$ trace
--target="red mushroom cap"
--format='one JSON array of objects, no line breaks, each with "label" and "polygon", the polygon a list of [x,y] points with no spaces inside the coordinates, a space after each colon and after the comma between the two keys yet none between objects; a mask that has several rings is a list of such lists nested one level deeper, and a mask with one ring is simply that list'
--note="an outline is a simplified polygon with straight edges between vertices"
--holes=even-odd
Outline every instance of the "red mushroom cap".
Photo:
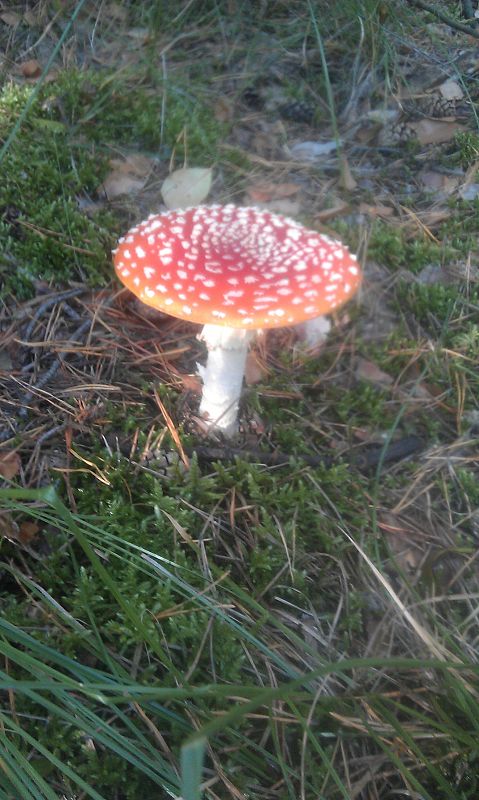
[{"label": "red mushroom cap", "polygon": [[271,328],[300,323],[337,309],[355,293],[362,279],[356,258],[339,242],[304,227],[292,219],[257,208],[216,205],[177,210],[155,215],[130,230],[120,242],[114,256],[115,268],[122,283],[144,302],[173,316],[198,323],[250,329]]}]

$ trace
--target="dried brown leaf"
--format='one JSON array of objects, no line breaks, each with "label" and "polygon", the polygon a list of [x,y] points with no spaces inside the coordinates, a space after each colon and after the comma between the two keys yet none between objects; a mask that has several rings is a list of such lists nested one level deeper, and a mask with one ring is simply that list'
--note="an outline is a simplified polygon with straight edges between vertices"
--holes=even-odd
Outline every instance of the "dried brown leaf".
[{"label": "dried brown leaf", "polygon": [[315,214],[315,218],[322,222],[326,222],[334,218],[339,215],[343,214],[347,212],[350,206],[347,202],[340,199],[338,199],[331,207],[323,209]]},{"label": "dried brown leaf", "polygon": [[260,361],[257,354],[253,351],[249,351],[247,357],[245,367],[245,381],[247,385],[253,385],[262,381],[267,374],[267,371]]},{"label": "dried brown leaf", "polygon": [[21,468],[21,460],[19,454],[15,451],[8,451],[0,454],[0,477],[9,480],[13,479],[19,472]]},{"label": "dried brown leaf", "polygon": [[154,166],[154,160],[140,153],[133,153],[122,159],[113,159],[110,161],[111,171],[107,176],[100,188],[110,200],[123,195],[130,194],[139,192],[145,185]]},{"label": "dried brown leaf", "polygon": [[422,119],[421,120],[409,123],[409,127],[413,130],[419,142],[424,145],[429,144],[440,144],[451,140],[457,133],[466,131],[467,127],[454,120]]},{"label": "dried brown leaf", "polygon": [[231,122],[234,116],[234,104],[232,100],[228,98],[220,96],[215,102],[214,107],[214,115],[216,120],[220,122]]},{"label": "dried brown leaf", "polygon": [[433,170],[423,170],[418,176],[419,182],[424,189],[431,192],[439,193],[443,196],[447,196],[456,190],[461,182],[461,175],[449,175]]},{"label": "dried brown leaf", "polygon": [[42,68],[39,62],[35,59],[31,59],[24,62],[20,65],[21,72],[24,77],[30,79],[38,78],[42,72]]},{"label": "dried brown leaf", "polygon": [[254,184],[246,188],[246,192],[253,203],[264,203],[273,200],[288,198],[293,196],[299,192],[300,186],[294,183],[277,183],[270,181],[263,181]]},{"label": "dried brown leaf", "polygon": [[380,204],[376,205],[372,205],[362,202],[359,206],[359,212],[362,214],[366,214],[373,217],[387,218],[394,214],[394,209],[390,206],[382,205]]},{"label": "dried brown leaf", "polygon": [[383,387],[392,385],[394,381],[392,377],[379,368],[375,363],[363,358],[359,358],[356,367],[355,374],[358,379],[365,380],[378,386]]},{"label": "dried brown leaf", "polygon": [[341,154],[340,159],[341,175],[340,179],[340,183],[343,188],[348,191],[352,191],[357,188],[357,183],[351,171],[348,160],[344,154]]},{"label": "dried brown leaf", "polygon": [[16,537],[22,544],[26,545],[31,543],[31,541],[35,539],[40,529],[39,525],[33,521],[23,521],[18,528],[18,532]]},{"label": "dried brown leaf", "polygon": [[16,27],[20,23],[22,19],[21,15],[14,11],[7,11],[0,14],[0,20],[5,24],[11,27]]}]

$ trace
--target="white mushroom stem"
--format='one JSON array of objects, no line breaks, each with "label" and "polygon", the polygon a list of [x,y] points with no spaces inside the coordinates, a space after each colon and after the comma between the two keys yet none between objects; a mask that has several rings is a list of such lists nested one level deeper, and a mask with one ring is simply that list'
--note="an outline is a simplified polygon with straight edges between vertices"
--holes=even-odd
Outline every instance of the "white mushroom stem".
[{"label": "white mushroom stem", "polygon": [[205,342],[208,352],[206,367],[197,364],[199,374],[203,382],[203,392],[200,407],[200,414],[210,422],[211,429],[220,431],[226,436],[232,436],[237,430],[238,407],[241,394],[248,346],[254,332],[232,328],[206,324],[198,338]]},{"label": "white mushroom stem", "polygon": [[315,348],[321,346],[325,341],[332,327],[329,319],[324,316],[320,316],[302,323],[297,326],[298,333],[301,340],[305,344],[307,348]]}]

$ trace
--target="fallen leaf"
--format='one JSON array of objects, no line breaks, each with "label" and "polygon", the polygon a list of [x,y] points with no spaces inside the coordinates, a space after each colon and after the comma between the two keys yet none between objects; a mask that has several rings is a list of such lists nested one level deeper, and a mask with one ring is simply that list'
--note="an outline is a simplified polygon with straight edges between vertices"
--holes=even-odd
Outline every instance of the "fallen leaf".
[{"label": "fallen leaf", "polygon": [[8,11],[0,14],[0,20],[5,24],[11,27],[16,27],[20,23],[22,18],[21,15],[13,11]]},{"label": "fallen leaf", "polygon": [[18,528],[18,532],[16,537],[22,544],[26,545],[30,543],[34,538],[35,540],[37,534],[40,529],[39,525],[33,521],[23,521]]},{"label": "fallen leaf", "polygon": [[299,213],[301,206],[299,201],[286,198],[282,199],[272,200],[269,202],[256,204],[258,207],[275,213],[287,216],[294,216]]},{"label": "fallen leaf", "polygon": [[0,454],[0,477],[9,480],[13,479],[19,472],[21,467],[21,461],[20,457],[16,451],[8,451]]},{"label": "fallen leaf", "polygon": [[111,173],[104,181],[100,188],[110,200],[120,196],[139,193],[147,181],[127,174],[119,174]]},{"label": "fallen leaf", "polygon": [[461,188],[458,193],[461,198],[468,201],[476,199],[479,195],[479,183],[472,183],[468,185]]},{"label": "fallen leaf", "polygon": [[343,188],[348,191],[352,191],[357,188],[357,183],[352,173],[346,156],[342,153],[340,157],[340,183]]},{"label": "fallen leaf", "polygon": [[345,213],[349,209],[349,205],[346,201],[338,200],[335,204],[328,208],[323,209],[315,214],[315,218],[322,222],[325,222],[337,216]]},{"label": "fallen leaf", "polygon": [[12,519],[11,515],[7,512],[0,512],[0,537],[4,537],[11,540],[14,539],[18,539],[18,533],[19,529],[17,523]]},{"label": "fallen leaf", "polygon": [[421,144],[438,144],[449,141],[459,132],[464,132],[468,129],[463,125],[453,120],[447,120],[421,119],[421,120],[409,123],[408,127],[414,131],[416,137]]},{"label": "fallen leaf", "polygon": [[31,9],[27,9],[23,15],[23,21],[31,27],[35,27],[41,24],[41,10],[36,13]]},{"label": "fallen leaf", "polygon": [[420,538],[420,532],[412,528],[399,517],[389,512],[382,512],[379,517],[378,526],[385,537],[394,556],[396,563],[405,574],[410,574],[414,572],[420,564],[423,557],[423,543]]},{"label": "fallen leaf", "polygon": [[148,28],[135,27],[137,28],[129,28],[126,33],[130,38],[134,39],[143,44],[149,40],[150,34]]},{"label": "fallen leaf", "polygon": [[110,161],[111,171],[107,176],[100,188],[110,200],[122,195],[138,193],[144,187],[151,173],[154,166],[154,160],[145,156],[140,153],[133,153],[122,159],[113,159]]},{"label": "fallen leaf", "polygon": [[356,377],[359,379],[367,381],[381,387],[389,386],[393,384],[393,378],[388,374],[381,370],[377,365],[370,361],[360,357],[357,362],[355,373]]},{"label": "fallen leaf", "polygon": [[234,114],[234,105],[233,101],[228,98],[224,97],[219,97],[216,101],[214,107],[214,115],[216,120],[226,123],[232,121]]},{"label": "fallen leaf", "polygon": [[181,208],[185,208],[198,205],[204,201],[208,195],[211,188],[212,180],[212,168],[198,168],[182,168],[175,171],[168,176],[163,183],[160,190],[165,204],[169,209]]},{"label": "fallen leaf", "polygon": [[376,205],[370,205],[366,203],[361,202],[359,206],[359,213],[368,215],[372,217],[376,217],[385,218],[392,216],[394,214],[394,210],[392,207],[380,204]]},{"label": "fallen leaf", "polygon": [[438,88],[438,90],[442,97],[447,100],[460,100],[464,98],[464,93],[461,87],[458,82],[451,78],[449,78],[441,84]]},{"label": "fallen leaf", "polygon": [[260,361],[257,354],[254,351],[250,350],[247,355],[245,367],[245,381],[247,385],[253,385],[262,381],[267,374],[267,371]]},{"label": "fallen leaf", "polygon": [[393,109],[377,108],[369,111],[366,115],[371,122],[385,126],[386,125],[391,124],[397,121],[400,115],[400,109]]},{"label": "fallen leaf", "polygon": [[245,189],[251,201],[255,203],[268,202],[272,200],[290,197],[298,193],[300,189],[299,185],[292,183],[277,183],[268,181],[264,181],[251,185]]},{"label": "fallen leaf", "polygon": [[22,63],[20,66],[21,72],[24,77],[29,79],[38,78],[42,72],[42,68],[39,62],[35,59],[31,59]]},{"label": "fallen leaf", "polygon": [[438,194],[444,198],[456,190],[463,176],[461,175],[449,175],[433,170],[424,170],[418,174],[418,181],[422,188],[435,193],[437,199]]},{"label": "fallen leaf", "polygon": [[184,390],[188,391],[200,397],[202,393],[202,383],[199,377],[195,375],[191,375],[187,374],[177,373],[177,377],[181,383]]},{"label": "fallen leaf", "polygon": [[335,141],[320,142],[314,141],[305,141],[293,145],[290,149],[290,153],[293,158],[300,161],[314,161],[323,158],[337,150],[337,142]]}]

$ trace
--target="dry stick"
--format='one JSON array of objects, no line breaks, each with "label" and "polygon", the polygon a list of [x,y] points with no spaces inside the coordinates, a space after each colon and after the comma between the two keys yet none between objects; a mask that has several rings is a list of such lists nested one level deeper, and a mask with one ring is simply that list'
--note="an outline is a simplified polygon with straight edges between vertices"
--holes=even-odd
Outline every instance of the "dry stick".
[{"label": "dry stick", "polygon": [[[410,435],[391,443],[384,449],[382,444],[364,446],[357,452],[347,451],[339,457],[302,454],[293,455],[311,467],[318,467],[322,466],[328,468],[338,463],[340,459],[362,471],[366,471],[377,467],[378,463],[390,463],[411,455],[424,447],[424,441],[418,436]],[[245,450],[240,448],[224,447],[197,446],[190,448],[186,448],[188,455],[196,454],[199,460],[210,461],[216,461],[233,460],[237,457],[247,461],[252,461],[269,466],[274,466],[288,464],[292,454],[277,451],[269,452],[264,452],[257,450]]]},{"label": "dry stick", "polygon": [[28,342],[33,332],[36,323],[41,316],[54,305],[63,301],[77,296],[87,291],[85,288],[79,288],[77,289],[69,290],[52,296],[46,299],[37,309],[24,332],[23,337],[24,342]]},{"label": "dry stick", "polygon": [[409,4],[414,6],[435,16],[451,28],[467,34],[479,40],[479,32],[470,26],[459,22],[440,10],[421,0],[407,0]]},{"label": "dry stick", "polygon": [[[20,400],[21,408],[17,415],[21,418],[25,418],[29,410],[27,405],[33,397],[36,390],[43,388],[56,374],[66,356],[66,353],[61,353],[56,355],[56,359],[49,369],[32,385],[32,389],[21,396]],[[88,329],[91,325],[92,321],[89,319],[82,323],[79,327],[67,340],[71,343],[79,339]]]}]

